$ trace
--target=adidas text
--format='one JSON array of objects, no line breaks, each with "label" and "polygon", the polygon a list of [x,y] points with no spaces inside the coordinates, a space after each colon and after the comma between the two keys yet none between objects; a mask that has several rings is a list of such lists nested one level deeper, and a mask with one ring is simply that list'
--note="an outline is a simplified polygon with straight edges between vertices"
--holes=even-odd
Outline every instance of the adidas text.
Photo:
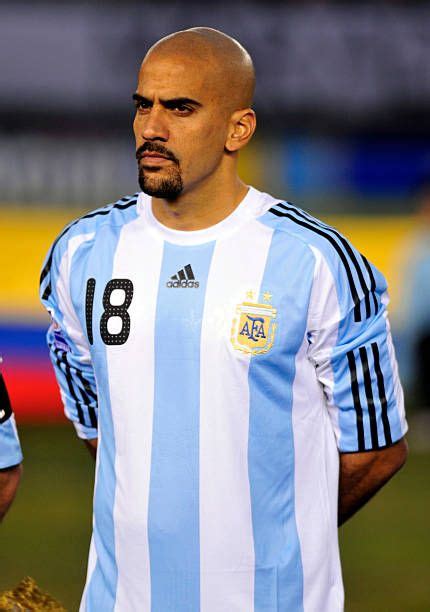
[{"label": "adidas text", "polygon": [[198,288],[199,286],[199,282],[194,280],[170,280],[166,283],[166,287],[171,288]]}]

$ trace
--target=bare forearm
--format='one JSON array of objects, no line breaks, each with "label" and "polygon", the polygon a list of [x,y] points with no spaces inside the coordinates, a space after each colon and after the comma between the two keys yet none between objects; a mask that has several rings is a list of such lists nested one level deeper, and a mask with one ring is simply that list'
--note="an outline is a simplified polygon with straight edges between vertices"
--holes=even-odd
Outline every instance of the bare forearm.
[{"label": "bare forearm", "polygon": [[14,499],[20,480],[22,472],[22,466],[18,465],[10,468],[0,470],[0,521],[3,519]]},{"label": "bare forearm", "polygon": [[406,441],[402,439],[391,447],[375,451],[361,453],[341,454],[340,461],[338,524],[341,525],[370,500],[377,491],[385,485],[388,481],[402,466],[406,461],[408,449]]}]

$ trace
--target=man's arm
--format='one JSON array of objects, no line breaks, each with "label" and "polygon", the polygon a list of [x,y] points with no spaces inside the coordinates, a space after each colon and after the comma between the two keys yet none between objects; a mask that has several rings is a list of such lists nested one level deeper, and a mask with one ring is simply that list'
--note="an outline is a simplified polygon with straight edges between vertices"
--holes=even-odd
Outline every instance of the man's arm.
[{"label": "man's arm", "polygon": [[84,442],[94,460],[96,460],[97,453],[98,439],[99,438],[95,438],[91,439],[85,439]]},{"label": "man's arm", "polygon": [[70,252],[69,241],[74,235],[69,229],[78,227],[76,221],[63,231],[55,241],[45,259],[40,279],[40,297],[43,305],[49,313],[51,321],[47,334],[49,353],[59,387],[66,417],[72,422],[80,439],[92,439],[97,437],[97,388],[88,339],[74,308],[71,296],[71,281],[70,272],[73,267],[69,259]]},{"label": "man's arm", "polygon": [[403,466],[407,458],[408,448],[406,440],[403,438],[395,444],[386,448],[373,451],[353,453],[340,453],[340,462],[338,517],[338,525],[341,525],[370,500],[373,495]]},{"label": "man's arm", "polygon": [[[337,233],[325,227],[325,232],[340,239],[342,247],[334,251],[321,244],[317,254],[313,288],[309,307],[308,330],[309,347],[308,355],[315,368],[317,379],[321,385],[340,456],[338,523],[342,524],[365,504],[404,464],[407,454],[407,446],[404,436],[407,431],[403,395],[387,315],[388,298],[386,281],[376,268],[349,243]],[[347,264],[348,256],[360,278],[359,292]]]},{"label": "man's arm", "polygon": [[13,501],[19,484],[22,472],[22,464],[6,468],[0,470],[0,520],[1,522]]}]

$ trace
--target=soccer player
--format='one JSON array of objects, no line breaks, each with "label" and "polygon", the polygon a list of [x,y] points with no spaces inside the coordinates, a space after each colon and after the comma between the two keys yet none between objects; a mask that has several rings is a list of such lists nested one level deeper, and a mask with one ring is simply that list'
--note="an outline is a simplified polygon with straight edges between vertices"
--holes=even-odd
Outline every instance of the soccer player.
[{"label": "soccer player", "polygon": [[238,154],[253,136],[257,120],[251,107],[255,74],[249,53],[233,39],[209,28],[195,28],[165,37],[151,48],[143,60],[134,97],[136,153],[141,192],[88,214],[70,224],[54,242],[41,273],[41,297],[53,319],[47,338],[68,417],[97,457],[93,533],[81,611],[224,612],[335,612],[344,606],[336,527],[360,508],[404,463],[406,452],[403,400],[386,313],[387,297],[385,279],[341,234],[294,206],[244,184],[237,175]]},{"label": "soccer player", "polygon": [[20,481],[22,470],[22,454],[16,427],[15,420],[10,401],[2,373],[0,371],[0,521],[3,519],[13,501]]}]

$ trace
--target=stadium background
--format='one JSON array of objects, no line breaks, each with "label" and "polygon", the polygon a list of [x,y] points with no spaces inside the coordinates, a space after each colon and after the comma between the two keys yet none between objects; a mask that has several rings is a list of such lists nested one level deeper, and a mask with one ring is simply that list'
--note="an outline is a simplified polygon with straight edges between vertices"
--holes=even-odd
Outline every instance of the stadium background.
[{"label": "stadium background", "polygon": [[4,59],[0,77],[0,347],[4,360],[3,369],[19,424],[25,458],[25,475],[14,508],[0,530],[0,591],[29,573],[71,610],[76,609],[84,577],[91,520],[92,463],[63,417],[44,342],[47,317],[37,299],[38,276],[44,255],[63,225],[83,212],[137,190],[131,129],[132,109],[131,99],[139,62],[147,46],[163,35],[182,28],[201,24],[217,27],[238,38],[251,51],[256,63],[258,82],[256,101],[259,123],[258,134],[241,161],[242,177],[257,187],[288,199],[335,225],[384,272],[389,282],[394,333],[411,414],[411,457],[406,469],[365,509],[340,531],[347,593],[347,611],[417,611],[430,609],[429,510],[430,434],[425,411],[414,402],[415,374],[411,352],[414,340],[414,306],[405,292],[418,244],[430,236],[416,210],[420,203],[420,186],[430,175],[430,4],[405,2],[246,2],[188,3],[65,2],[3,2],[0,6],[0,56]]}]

